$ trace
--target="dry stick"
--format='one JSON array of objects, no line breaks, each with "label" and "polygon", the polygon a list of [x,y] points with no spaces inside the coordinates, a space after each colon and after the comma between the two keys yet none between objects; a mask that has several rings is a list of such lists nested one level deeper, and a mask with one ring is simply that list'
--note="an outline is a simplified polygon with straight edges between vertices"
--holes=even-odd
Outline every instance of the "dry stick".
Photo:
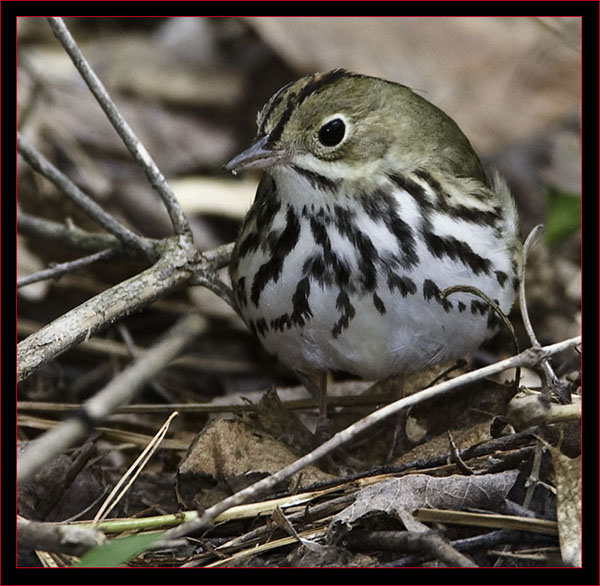
[{"label": "dry stick", "polygon": [[66,273],[75,271],[90,265],[101,260],[106,260],[115,256],[119,251],[115,249],[107,249],[87,256],[79,259],[58,264],[52,267],[21,278],[17,280],[17,289],[37,282],[53,278],[56,279]]},{"label": "dry stick", "polygon": [[111,234],[92,232],[80,229],[67,219],[66,223],[61,223],[38,217],[19,211],[17,211],[17,233],[30,237],[39,238],[84,251],[95,252],[111,248],[118,248],[122,254],[131,255],[135,251],[124,248],[120,240]]},{"label": "dry stick", "polygon": [[[515,355],[519,353],[519,348],[517,338],[513,327],[507,315],[502,310],[499,305],[482,291],[476,287],[465,285],[455,285],[447,288],[441,292],[440,297],[443,299],[452,293],[461,291],[470,293],[481,298],[496,314],[501,320],[510,333],[512,338]],[[518,393],[521,376],[520,368],[518,366],[515,370],[515,376],[513,386],[515,395]]]},{"label": "dry stick", "polygon": [[443,395],[456,388],[518,366],[532,366],[549,356],[581,344],[580,336],[548,346],[529,349],[515,356],[444,382],[394,402],[374,412],[336,434],[329,440],[295,462],[266,478],[255,483],[227,498],[206,510],[200,517],[171,530],[165,534],[160,546],[167,546],[169,540],[175,539],[201,529],[207,528],[218,515],[233,506],[241,504],[263,493],[308,465],[312,464],[385,418],[405,408],[429,399]]},{"label": "dry stick", "polygon": [[155,248],[152,241],[136,234],[117,221],[92,199],[84,193],[65,175],[54,166],[25,140],[20,133],[17,133],[17,150],[34,170],[57,186],[62,192],[66,196],[92,219],[116,237],[126,246],[141,252],[148,258],[152,259],[156,258]]},{"label": "dry stick", "polygon": [[533,461],[531,466],[531,470],[525,483],[526,493],[523,502],[523,506],[527,509],[529,509],[537,486],[541,484],[547,485],[540,480],[540,468],[541,466],[543,453],[546,448],[538,438],[535,448]]},{"label": "dry stick", "polygon": [[[536,225],[530,232],[523,246],[523,257],[521,273],[519,296],[519,300],[523,324],[531,343],[533,347],[540,347],[531,322],[529,317],[526,300],[526,265],[529,251],[543,231],[543,225]],[[535,453],[531,471],[528,477],[526,484],[527,489],[523,504],[528,509],[533,498],[534,492],[539,482],[539,470],[543,448],[542,444],[538,440],[536,444]],[[543,382],[542,391],[539,397],[543,402],[549,401],[551,390],[558,384],[558,380],[552,368],[546,359],[541,362],[541,370]]]},{"label": "dry stick", "polygon": [[146,149],[136,136],[131,128],[118,111],[114,103],[100,80],[91,68],[61,18],[51,17],[47,19],[54,34],[70,57],[74,64],[113,126],[134,158],[142,167],[150,183],[161,198],[167,210],[177,234],[188,237],[190,244],[193,240],[189,224],[169,185]]},{"label": "dry stick", "polygon": [[203,266],[192,266],[185,251],[175,244],[171,250],[167,250],[157,263],[145,271],[130,278],[99,294],[63,315],[28,337],[17,345],[17,382],[22,381],[39,368],[104,327],[131,313],[144,307],[178,285],[187,281],[195,269],[202,270]]},{"label": "dry stick", "polygon": [[[157,374],[175,357],[179,354],[184,346],[203,329],[205,322],[200,316],[193,314],[180,319],[155,346],[150,349],[136,362],[117,376],[103,389],[83,404],[82,408],[86,419],[95,425],[120,406],[131,401],[140,388]],[[65,421],[32,442],[19,460],[17,467],[17,479],[20,483],[25,480],[42,465],[63,452],[90,432],[84,417],[76,417]]]}]

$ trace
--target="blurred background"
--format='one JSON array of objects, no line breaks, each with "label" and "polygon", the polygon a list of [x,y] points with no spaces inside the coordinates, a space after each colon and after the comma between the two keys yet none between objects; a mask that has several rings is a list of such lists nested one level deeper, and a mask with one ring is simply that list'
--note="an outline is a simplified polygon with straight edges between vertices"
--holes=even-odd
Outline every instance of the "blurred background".
[{"label": "blurred background", "polygon": [[[469,138],[488,169],[496,168],[505,176],[518,202],[523,240],[534,225],[545,224],[544,240],[531,253],[527,278],[528,307],[541,344],[555,342],[580,333],[581,102],[581,24],[579,18],[313,18],[219,18],[66,18],[67,26],[120,109],[172,185],[192,224],[196,243],[202,251],[233,240],[255,193],[258,176],[230,177],[221,172],[222,165],[250,143],[257,111],[280,86],[305,74],[340,67],[406,84],[451,115]],[[146,236],[159,237],[172,233],[167,214],[42,18],[18,19],[18,127],[28,140],[104,207]],[[265,354],[232,311],[209,291],[196,288],[178,292],[125,321],[140,347],[147,345],[182,313],[199,308],[210,320],[210,327],[182,369],[171,368],[162,375],[164,399],[201,401],[219,395],[264,388],[271,382],[294,383],[294,379]],[[19,334],[21,338],[86,299],[142,269],[130,261],[115,260],[50,282],[39,283],[18,290]],[[21,386],[24,398],[78,402],[103,385],[127,361],[126,354],[82,345],[45,368]],[[84,229],[96,229],[46,181],[37,176],[18,158],[18,203],[21,211],[62,222],[69,218]],[[78,252],[19,237],[18,262],[20,276],[82,255]],[[512,346],[504,340],[488,351],[510,354]],[[123,341],[114,329],[104,335],[118,347]],[[515,316],[522,348],[528,345]]]}]

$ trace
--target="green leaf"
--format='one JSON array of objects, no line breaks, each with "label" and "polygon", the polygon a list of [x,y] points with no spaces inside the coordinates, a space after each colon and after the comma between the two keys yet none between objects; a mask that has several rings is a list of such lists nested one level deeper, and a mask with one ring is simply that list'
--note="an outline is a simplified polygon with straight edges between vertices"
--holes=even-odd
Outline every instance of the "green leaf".
[{"label": "green leaf", "polygon": [[573,194],[548,187],[546,201],[545,234],[545,241],[548,246],[552,246],[556,245],[578,231],[581,226],[581,197],[577,194]]},{"label": "green leaf", "polygon": [[123,564],[130,559],[147,549],[150,545],[163,537],[164,532],[153,532],[151,533],[143,533],[126,537],[114,539],[86,553],[74,567],[115,567]]}]

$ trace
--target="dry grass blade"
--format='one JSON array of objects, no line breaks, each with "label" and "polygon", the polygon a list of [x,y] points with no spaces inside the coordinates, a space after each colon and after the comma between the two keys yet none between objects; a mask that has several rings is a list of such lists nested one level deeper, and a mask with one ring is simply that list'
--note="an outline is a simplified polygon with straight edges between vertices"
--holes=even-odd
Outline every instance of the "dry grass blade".
[{"label": "dry grass blade", "polygon": [[110,512],[118,503],[135,481],[153,454],[155,453],[166,434],[172,420],[178,413],[174,412],[161,427],[151,441],[117,483],[105,501],[96,514],[93,521],[95,525],[107,517]]},{"label": "dry grass blade", "polygon": [[[243,559],[263,553],[277,548],[296,543],[297,539],[293,536],[288,536],[277,540],[269,541],[265,543],[239,552],[231,556],[209,564],[203,567],[218,567],[229,566],[238,564]],[[298,534],[298,538],[305,540],[311,540],[325,535],[326,529],[319,529],[317,530],[308,530]]]},{"label": "dry grass blade", "polygon": [[453,511],[437,509],[428,509],[420,508],[415,513],[415,517],[419,520],[425,522],[435,522],[464,525],[495,528],[524,530],[549,535],[558,535],[558,526],[556,522],[552,521],[507,515],[474,513],[458,511]]}]

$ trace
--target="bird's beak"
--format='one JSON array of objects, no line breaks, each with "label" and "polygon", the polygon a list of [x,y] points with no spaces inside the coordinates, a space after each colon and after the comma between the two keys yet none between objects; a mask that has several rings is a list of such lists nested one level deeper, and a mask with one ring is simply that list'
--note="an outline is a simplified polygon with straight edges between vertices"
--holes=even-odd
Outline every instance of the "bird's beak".
[{"label": "bird's beak", "polygon": [[230,172],[235,175],[241,171],[266,168],[282,161],[284,152],[272,149],[266,146],[269,136],[264,136],[256,141],[247,149],[233,158],[223,167],[225,171]]}]

